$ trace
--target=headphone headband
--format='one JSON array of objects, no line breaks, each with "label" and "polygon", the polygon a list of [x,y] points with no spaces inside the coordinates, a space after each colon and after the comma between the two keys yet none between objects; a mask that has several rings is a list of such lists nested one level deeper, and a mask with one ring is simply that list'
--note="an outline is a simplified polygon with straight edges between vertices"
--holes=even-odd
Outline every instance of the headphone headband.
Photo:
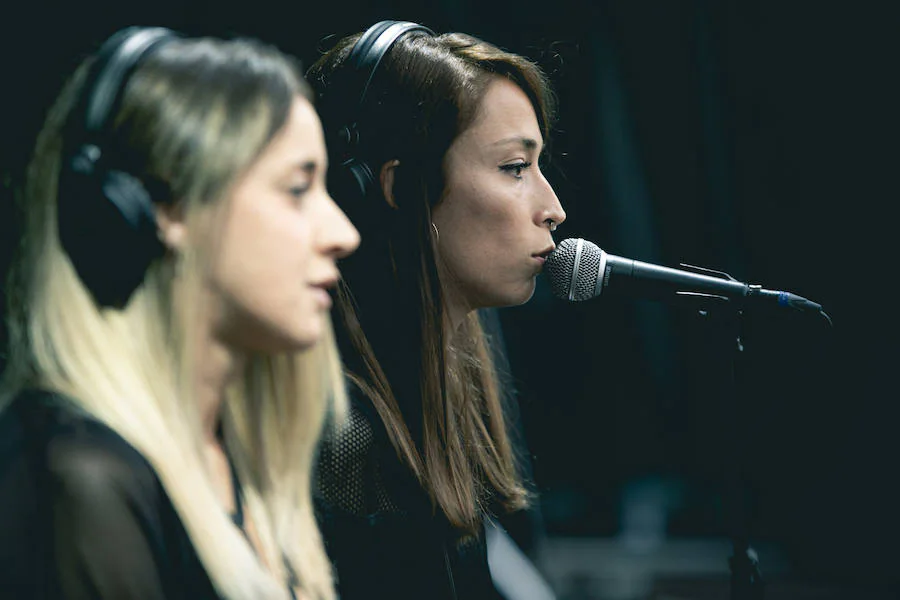
[{"label": "headphone headband", "polygon": [[413,31],[421,31],[434,37],[434,31],[418,23],[386,20],[373,25],[364,33],[356,43],[347,59],[348,66],[356,73],[360,74],[365,78],[356,109],[360,110],[363,106],[372,81],[383,58],[394,44],[407,33]]},{"label": "headphone headband", "polygon": [[126,79],[139,63],[155,48],[162,43],[177,37],[172,31],[164,28],[146,28],[132,27],[116,33],[101,46],[93,70],[87,104],[84,117],[84,130],[91,134],[99,133],[105,128],[124,91]]},{"label": "headphone headband", "polygon": [[[400,38],[412,32],[421,32],[430,36],[436,35],[431,29],[413,22],[386,20],[374,24],[363,33],[354,45],[344,63],[344,68],[335,72],[335,81],[327,95],[324,110],[338,118],[338,125],[329,132],[335,145],[329,148],[338,158],[332,162],[342,165],[350,176],[344,177],[335,169],[330,170],[330,188],[342,193],[366,196],[375,184],[375,176],[371,167],[358,156],[360,140],[359,121],[364,112],[367,96],[383,58]],[[329,102],[337,109],[328,107]]]}]

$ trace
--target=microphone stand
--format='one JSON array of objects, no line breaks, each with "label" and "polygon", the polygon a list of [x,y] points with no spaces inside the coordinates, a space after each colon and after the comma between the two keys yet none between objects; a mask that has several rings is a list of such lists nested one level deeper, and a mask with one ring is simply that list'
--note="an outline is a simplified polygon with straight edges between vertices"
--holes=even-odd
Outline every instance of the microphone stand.
[{"label": "microphone stand", "polygon": [[[764,600],[764,586],[757,553],[750,545],[748,519],[746,512],[743,468],[747,442],[746,436],[747,427],[741,411],[748,403],[741,402],[742,362],[744,347],[742,338],[743,312],[740,306],[725,296],[694,292],[676,292],[676,298],[696,309],[700,306],[699,315],[713,326],[713,332],[722,337],[715,342],[715,349],[722,345],[728,349],[729,360],[726,377],[723,410],[724,427],[726,438],[725,456],[728,463],[725,478],[725,521],[734,552],[729,559],[730,575],[730,600]],[[681,263],[683,269],[728,280],[736,281],[726,273]],[[833,327],[831,318],[817,305],[801,298],[805,302],[794,307],[807,312],[811,306],[829,327]]]},{"label": "microphone stand", "polygon": [[[723,411],[726,467],[725,478],[724,512],[727,531],[732,544],[733,554],[729,557],[730,579],[730,600],[764,600],[764,586],[757,553],[750,544],[749,527],[745,504],[744,459],[746,448],[746,423],[741,415],[741,370],[744,347],[742,337],[742,310],[726,297],[700,293],[678,292],[677,296],[693,307],[702,306],[698,311],[700,318],[710,325],[713,332],[714,351],[723,346],[727,353],[718,356],[729,357],[723,380]],[[689,265],[680,265],[684,268],[731,279],[727,274]]]},{"label": "microphone stand", "polygon": [[723,395],[725,401],[723,408],[727,449],[726,456],[731,464],[726,466],[725,484],[725,521],[731,537],[733,554],[729,559],[730,575],[730,600],[763,600],[764,588],[757,552],[750,546],[748,517],[745,502],[744,459],[747,446],[746,423],[740,412],[747,407],[741,400],[741,364],[744,349],[742,337],[742,312],[727,307],[723,316],[729,321],[725,341],[731,345],[731,358],[728,376],[730,387]]}]

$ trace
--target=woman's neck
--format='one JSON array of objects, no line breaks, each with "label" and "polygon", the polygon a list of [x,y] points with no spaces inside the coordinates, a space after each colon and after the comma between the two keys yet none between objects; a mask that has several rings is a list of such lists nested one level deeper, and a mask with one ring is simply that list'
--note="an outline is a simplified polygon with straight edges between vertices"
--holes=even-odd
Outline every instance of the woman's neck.
[{"label": "woman's neck", "polygon": [[453,340],[464,324],[469,316],[474,310],[461,296],[452,289],[453,286],[443,285],[444,315],[444,327],[445,339],[449,341]]},{"label": "woman's neck", "polygon": [[198,342],[196,350],[197,360],[195,364],[196,384],[196,391],[201,425],[205,442],[218,444],[218,434],[224,400],[227,387],[244,368],[246,357],[232,349],[209,333]]}]

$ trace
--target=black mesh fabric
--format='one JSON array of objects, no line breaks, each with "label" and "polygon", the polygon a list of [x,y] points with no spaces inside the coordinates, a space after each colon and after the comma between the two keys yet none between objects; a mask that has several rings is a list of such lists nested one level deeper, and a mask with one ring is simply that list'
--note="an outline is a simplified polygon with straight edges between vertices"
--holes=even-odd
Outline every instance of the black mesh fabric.
[{"label": "black mesh fabric", "polygon": [[386,487],[375,441],[376,434],[370,416],[357,399],[351,404],[347,422],[342,428],[328,431],[320,444],[318,467],[318,490],[323,500],[331,506],[358,517],[382,514],[405,514],[392,499]]},{"label": "black mesh fabric", "polygon": [[490,578],[484,534],[463,540],[439,510],[434,508],[428,495],[398,456],[372,403],[356,388],[351,388],[351,407],[347,424],[340,429],[328,429],[320,445],[315,484],[317,515],[325,546],[334,567],[337,587],[341,600],[388,598],[395,600],[501,600]]},{"label": "black mesh fabric", "polygon": [[[348,421],[341,430],[329,429],[320,444],[315,484],[317,516],[326,549],[334,566],[337,585],[341,600],[388,598],[392,600],[502,600],[491,579],[483,526],[478,536],[466,536],[451,526],[441,509],[433,504],[428,494],[398,455],[372,402],[357,385],[347,382],[351,403]],[[496,310],[479,311],[498,374],[504,413],[509,419],[511,440],[527,482],[532,491],[530,457],[521,427],[517,400],[509,374],[500,322]],[[421,414],[412,403],[422,403],[415,393],[416,381],[394,381],[408,426],[413,429]],[[523,531],[540,526],[522,512],[517,520],[500,520],[504,526],[510,524],[526,539],[535,536]]]}]

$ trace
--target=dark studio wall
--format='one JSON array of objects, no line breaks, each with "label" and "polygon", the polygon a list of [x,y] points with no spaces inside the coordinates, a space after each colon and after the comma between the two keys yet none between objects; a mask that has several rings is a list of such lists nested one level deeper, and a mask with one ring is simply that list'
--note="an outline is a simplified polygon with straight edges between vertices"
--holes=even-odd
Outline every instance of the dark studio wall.
[{"label": "dark studio wall", "polygon": [[0,185],[0,254],[7,263],[15,235],[9,204],[46,109],[76,62],[116,28],[133,24],[161,24],[192,34],[247,35],[270,41],[310,65],[330,37],[358,31],[380,18],[415,19],[439,31],[464,30],[539,61],[553,79],[561,110],[546,171],[569,215],[556,237],[586,237],[612,253],[667,265],[687,263],[723,270],[741,280],[793,291],[823,304],[835,323],[831,330],[815,319],[783,314],[745,314],[737,388],[730,387],[731,339],[714,319],[703,319],[690,309],[614,298],[569,305],[552,297],[542,279],[531,303],[500,312],[512,375],[520,395],[523,427],[531,448],[547,533],[551,535],[612,535],[619,529],[618,504],[623,485],[638,478],[659,475],[683,491],[669,523],[671,536],[723,535],[723,481],[735,432],[724,426],[732,405],[746,441],[744,464],[752,531],[759,538],[783,543],[798,571],[820,579],[894,579],[900,497],[893,479],[900,454],[894,344],[897,331],[891,297],[892,218],[895,201],[893,117],[897,22],[885,3],[562,0],[551,3],[402,2],[291,3],[260,0],[252,3],[164,0],[144,3],[97,0],[70,3],[36,0],[4,5],[0,35]]}]

